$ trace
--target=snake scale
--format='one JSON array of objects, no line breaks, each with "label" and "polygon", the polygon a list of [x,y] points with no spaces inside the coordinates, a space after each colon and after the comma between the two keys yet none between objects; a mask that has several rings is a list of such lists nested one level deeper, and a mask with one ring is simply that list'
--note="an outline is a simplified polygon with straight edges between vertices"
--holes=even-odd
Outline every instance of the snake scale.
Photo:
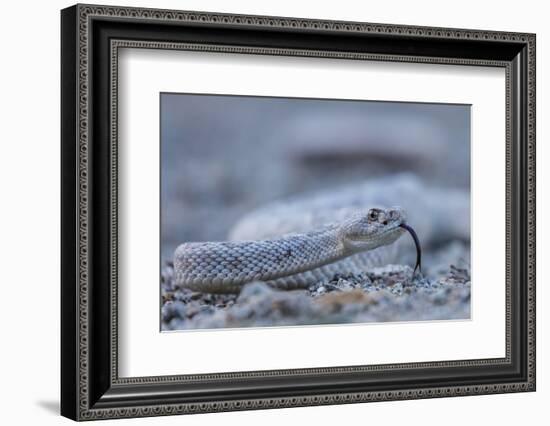
[{"label": "snake scale", "polygon": [[[407,245],[400,237],[406,230],[412,232],[418,247],[418,242],[411,226],[417,231],[425,246],[454,238],[469,239],[469,194],[463,190],[431,188],[413,175],[404,174],[388,178],[379,178],[331,191],[324,191],[271,203],[243,217],[230,232],[228,241],[182,243],[174,253],[175,285],[196,291],[211,293],[238,293],[247,282],[262,281],[281,289],[306,288],[313,283],[332,278],[337,274],[359,274],[371,268],[396,261]],[[383,207],[398,204],[403,207]]]}]

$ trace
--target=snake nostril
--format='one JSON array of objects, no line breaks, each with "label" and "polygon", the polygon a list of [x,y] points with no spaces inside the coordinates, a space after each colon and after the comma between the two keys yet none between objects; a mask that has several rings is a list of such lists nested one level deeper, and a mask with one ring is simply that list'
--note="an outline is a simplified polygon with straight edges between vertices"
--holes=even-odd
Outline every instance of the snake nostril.
[{"label": "snake nostril", "polygon": [[388,223],[388,221],[386,220],[382,223],[385,225],[389,224]]}]

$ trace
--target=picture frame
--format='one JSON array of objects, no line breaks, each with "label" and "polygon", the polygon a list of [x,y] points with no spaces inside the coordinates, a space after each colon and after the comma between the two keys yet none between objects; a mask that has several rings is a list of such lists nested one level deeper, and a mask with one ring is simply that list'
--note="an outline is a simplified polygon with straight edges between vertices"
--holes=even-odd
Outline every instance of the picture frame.
[{"label": "picture frame", "polygon": [[[85,420],[259,409],[516,392],[535,391],[535,34],[350,22],[87,5],[78,4],[61,11],[62,92],[61,145],[62,242],[61,289],[61,414],[74,420]],[[118,74],[118,51],[123,48],[208,51],[281,57],[291,55],[329,59],[493,67],[505,69],[506,137],[506,164],[499,165],[505,170],[506,204],[505,253],[505,357],[362,365],[327,365],[322,367],[152,376],[120,377],[118,263],[120,254],[118,244],[119,220],[118,152],[117,91],[123,77]],[[490,172],[498,173],[499,168],[489,163]]]}]

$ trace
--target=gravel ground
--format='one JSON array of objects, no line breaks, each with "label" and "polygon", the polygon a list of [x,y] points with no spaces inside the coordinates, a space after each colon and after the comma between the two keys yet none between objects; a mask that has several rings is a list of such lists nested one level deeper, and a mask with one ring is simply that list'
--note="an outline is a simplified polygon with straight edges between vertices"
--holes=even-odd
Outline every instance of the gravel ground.
[{"label": "gravel ground", "polygon": [[[261,282],[248,283],[238,295],[203,294],[172,286],[173,269],[171,263],[167,262],[162,270],[161,283],[162,306],[161,311],[162,330],[202,329],[352,323],[466,319],[470,318],[470,271],[468,262],[469,254],[465,245],[455,242],[439,249],[430,251],[425,258],[424,274],[418,273],[414,277],[412,267],[404,265],[389,265],[371,270],[360,275],[336,275],[329,281],[317,283],[305,290],[287,291],[276,290]],[[452,264],[449,259],[457,260]]]}]

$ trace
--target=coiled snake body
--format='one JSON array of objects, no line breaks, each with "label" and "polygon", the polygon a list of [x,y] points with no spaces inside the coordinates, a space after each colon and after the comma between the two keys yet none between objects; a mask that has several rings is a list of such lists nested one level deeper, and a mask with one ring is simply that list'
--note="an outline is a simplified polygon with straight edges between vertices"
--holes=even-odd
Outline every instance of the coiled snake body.
[{"label": "coiled snake body", "polygon": [[[244,284],[253,281],[262,281],[281,289],[303,288],[324,279],[332,279],[335,274],[361,273],[372,267],[385,264],[395,259],[403,244],[395,242],[408,227],[404,208],[379,208],[373,206],[399,203],[406,206],[407,212],[412,218],[411,223],[426,243],[448,238],[469,238],[469,198],[463,191],[429,189],[417,179],[409,175],[400,175],[391,179],[381,179],[331,192],[274,203],[252,213],[235,226],[230,236],[231,241],[184,243],[177,248],[174,255],[175,285],[201,292],[220,293],[238,293]],[[459,217],[452,221],[448,219],[451,208]]]}]

